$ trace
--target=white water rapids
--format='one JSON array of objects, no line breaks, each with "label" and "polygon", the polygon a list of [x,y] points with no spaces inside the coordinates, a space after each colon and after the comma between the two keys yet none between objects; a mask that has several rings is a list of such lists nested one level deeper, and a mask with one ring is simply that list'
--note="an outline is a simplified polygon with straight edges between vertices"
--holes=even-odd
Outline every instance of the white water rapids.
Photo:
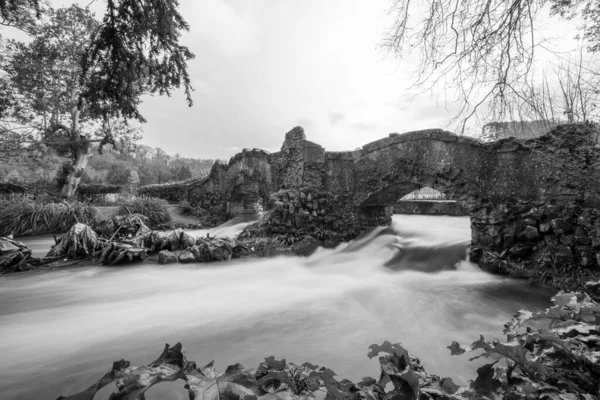
[{"label": "white water rapids", "polygon": [[[451,377],[462,383],[475,376],[475,369],[485,361],[469,362],[466,357],[451,357],[446,347],[454,340],[467,344],[483,336],[502,338],[502,326],[519,308],[538,309],[548,306],[550,292],[523,282],[486,274],[464,259],[470,238],[469,218],[465,217],[397,216],[392,227],[375,231],[359,240],[328,250],[320,249],[310,257],[283,257],[268,259],[246,259],[224,263],[161,266],[146,264],[128,267],[89,267],[20,274],[0,277],[0,399],[54,399],[62,394],[73,394],[88,387],[110,369],[113,361],[125,358],[137,366],[153,361],[161,352],[165,342],[173,344],[181,340],[189,359],[203,365],[214,359],[218,371],[238,361],[254,369],[263,358],[272,355],[297,363],[307,361],[331,368],[342,378],[358,380],[364,376],[379,377],[379,361],[367,359],[368,345],[386,340],[399,341],[420,359],[428,372]],[[147,399],[188,399],[182,381],[154,386],[148,393]],[[225,233],[243,229],[243,221],[232,221]],[[98,394],[95,399],[107,399],[110,388]],[[27,242],[40,244],[40,238],[21,238]],[[46,250],[54,239],[46,236]]]}]

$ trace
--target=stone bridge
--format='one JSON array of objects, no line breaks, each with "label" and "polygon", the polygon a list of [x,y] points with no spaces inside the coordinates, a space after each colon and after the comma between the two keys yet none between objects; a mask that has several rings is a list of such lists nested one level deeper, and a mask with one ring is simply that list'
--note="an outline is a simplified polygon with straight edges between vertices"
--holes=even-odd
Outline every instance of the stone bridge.
[{"label": "stone bridge", "polygon": [[[228,164],[216,163],[208,177],[189,186],[186,194],[188,201],[205,209],[208,214],[218,214],[220,220],[247,213],[255,213],[262,209],[270,211],[265,223],[269,231],[275,233],[294,232],[301,229],[309,234],[316,229],[323,229],[348,239],[373,226],[389,224],[393,210],[392,205],[403,196],[425,186],[438,190],[460,203],[470,212],[472,227],[472,253],[481,258],[486,252],[511,254],[518,259],[528,259],[546,246],[544,225],[559,217],[568,219],[570,227],[569,232],[574,234],[577,216],[581,209],[593,209],[600,204],[595,189],[600,181],[597,129],[582,125],[564,125],[539,138],[522,141],[512,138],[486,143],[437,129],[397,134],[366,144],[361,149],[343,152],[329,152],[318,144],[307,140],[303,129],[298,126],[286,134],[280,151],[272,154],[262,150],[245,150],[231,158]],[[562,249],[565,257],[585,258],[597,266],[600,260],[600,254],[591,244],[590,227],[586,227],[584,232],[590,239],[565,239],[568,250]],[[559,207],[552,212],[546,212],[545,207]],[[550,240],[560,241],[555,232]]]},{"label": "stone bridge", "polygon": [[[437,129],[397,134],[366,144],[359,150],[343,152],[329,152],[319,145],[307,140],[303,128],[297,127],[286,134],[280,153],[270,153],[257,149],[244,151],[234,156],[228,164],[216,163],[208,177],[188,187],[187,198],[193,205],[197,203],[221,207],[221,212],[231,217],[264,209],[287,208],[289,218],[298,213],[315,217],[328,215],[331,206],[321,208],[322,204],[335,203],[345,211],[354,214],[352,220],[363,226],[379,225],[389,220],[392,205],[403,196],[425,186],[433,188],[460,202],[470,210],[475,210],[488,203],[527,201],[572,201],[577,193],[548,184],[556,173],[541,150],[543,143],[523,142],[513,138],[491,143],[482,143],[474,139]],[[310,194],[312,205],[304,201]]]}]

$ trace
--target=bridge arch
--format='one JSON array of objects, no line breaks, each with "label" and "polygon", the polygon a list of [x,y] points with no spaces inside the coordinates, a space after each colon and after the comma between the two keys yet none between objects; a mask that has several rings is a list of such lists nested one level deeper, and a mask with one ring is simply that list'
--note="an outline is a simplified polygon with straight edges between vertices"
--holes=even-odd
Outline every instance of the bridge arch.
[{"label": "bridge arch", "polygon": [[505,199],[512,193],[519,193],[519,197],[537,197],[535,175],[519,166],[525,163],[529,150],[524,148],[519,151],[496,152],[490,151],[483,144],[472,138],[459,136],[442,130],[437,129],[406,133],[401,135],[392,134],[387,138],[365,145],[354,166],[356,191],[355,201],[359,209],[389,206],[405,195],[423,187],[430,187],[459,202],[467,208],[473,208],[483,200],[498,197]]}]

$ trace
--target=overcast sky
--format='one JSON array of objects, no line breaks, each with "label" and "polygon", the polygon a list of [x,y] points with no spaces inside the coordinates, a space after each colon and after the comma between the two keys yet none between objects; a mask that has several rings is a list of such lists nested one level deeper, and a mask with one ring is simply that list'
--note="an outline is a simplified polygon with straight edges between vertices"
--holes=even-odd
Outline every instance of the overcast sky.
[{"label": "overcast sky", "polygon": [[[445,102],[425,95],[412,102],[409,90],[413,68],[410,59],[401,61],[387,56],[378,46],[389,22],[387,12],[392,0],[180,0],[182,12],[192,29],[182,40],[197,56],[188,66],[195,87],[193,108],[188,108],[182,93],[174,93],[172,97],[145,97],[141,110],[148,122],[144,126],[144,143],[154,147],[159,146],[169,153],[198,158],[228,158],[244,148],[261,148],[276,152],[280,147],[286,132],[298,124],[304,128],[308,139],[320,144],[329,150],[351,150],[391,133],[430,128],[445,128],[452,113],[446,110]],[[97,0],[91,6],[99,18],[104,14],[104,2]],[[77,1],[50,2],[67,5]]]}]

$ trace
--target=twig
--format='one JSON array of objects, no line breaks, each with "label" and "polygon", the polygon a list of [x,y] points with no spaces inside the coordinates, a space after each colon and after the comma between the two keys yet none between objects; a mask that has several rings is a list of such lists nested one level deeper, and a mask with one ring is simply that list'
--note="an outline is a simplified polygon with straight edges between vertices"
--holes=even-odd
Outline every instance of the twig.
[{"label": "twig", "polygon": [[121,229],[123,225],[120,225],[118,228],[111,237],[110,236],[109,242],[111,242],[120,230]]}]

